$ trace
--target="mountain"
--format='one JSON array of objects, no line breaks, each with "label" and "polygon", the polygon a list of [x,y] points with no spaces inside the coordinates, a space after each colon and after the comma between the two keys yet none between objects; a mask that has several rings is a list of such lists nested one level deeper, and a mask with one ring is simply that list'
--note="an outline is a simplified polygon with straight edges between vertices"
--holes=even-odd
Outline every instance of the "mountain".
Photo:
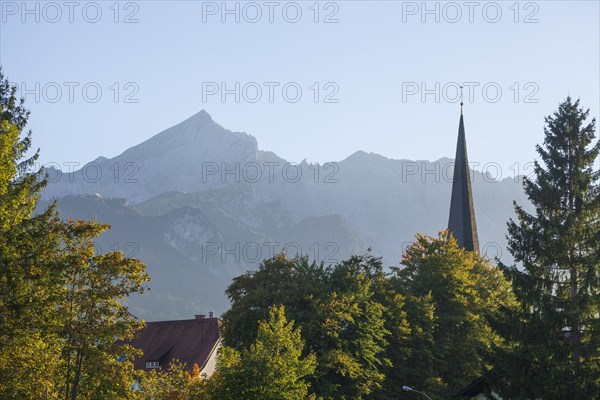
[{"label": "mountain", "polygon": [[217,124],[204,110],[182,122],[127,150],[118,156],[111,159],[99,157],[79,170],[69,173],[64,173],[46,189],[45,197],[60,197],[70,194],[89,194],[100,193],[106,196],[126,198],[131,201],[138,202],[143,201],[170,190],[192,192],[208,188],[212,182],[202,185],[201,174],[203,163],[245,163],[258,160],[257,139],[244,133],[229,131]]},{"label": "mountain", "polygon": [[[233,277],[256,267],[260,260],[282,251],[289,255],[302,254],[326,263],[339,261],[353,254],[362,254],[372,247],[372,253],[383,256],[385,265],[398,265],[404,247],[413,241],[415,233],[435,234],[446,227],[448,220],[453,161],[446,158],[435,161],[392,160],[374,153],[357,152],[342,161],[322,164],[292,164],[270,152],[259,150],[256,138],[245,133],[230,131],[217,124],[204,110],[111,159],[100,157],[72,174],[49,171],[54,178],[42,194],[45,200],[57,199],[62,217],[95,219],[113,226],[98,242],[99,251],[118,249],[147,263],[152,280],[149,294],[130,300],[131,310],[145,319],[178,318],[212,310],[223,312],[229,306],[223,292]],[[474,199],[482,252],[507,260],[505,236],[507,219],[514,216],[512,201],[528,205],[519,179],[496,180],[477,171],[472,172]]]}]

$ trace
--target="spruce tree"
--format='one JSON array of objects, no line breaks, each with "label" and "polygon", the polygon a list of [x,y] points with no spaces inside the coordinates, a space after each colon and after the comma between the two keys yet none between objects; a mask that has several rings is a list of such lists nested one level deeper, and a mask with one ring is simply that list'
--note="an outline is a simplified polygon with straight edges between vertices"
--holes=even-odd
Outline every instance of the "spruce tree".
[{"label": "spruce tree", "polygon": [[508,221],[509,249],[519,266],[506,267],[511,277],[515,293],[522,304],[520,312],[515,315],[513,326],[520,328],[512,331],[515,348],[506,360],[502,374],[505,381],[504,391],[513,398],[573,399],[594,398],[600,391],[600,315],[600,198],[599,173],[593,166],[600,152],[600,143],[595,142],[595,118],[588,122],[589,110],[583,110],[578,100],[574,102],[568,97],[554,114],[545,118],[544,143],[536,147],[541,161],[535,163],[533,179],[524,178],[523,186],[535,210],[530,214],[521,206],[515,205],[518,221]]},{"label": "spruce tree", "polygon": [[57,256],[60,245],[54,208],[50,207],[40,214],[34,214],[40,192],[46,184],[42,170],[34,168],[39,153],[27,156],[31,143],[31,132],[25,132],[29,114],[22,99],[16,97],[16,87],[10,85],[0,69],[0,392],[7,398],[41,398],[51,385],[51,365],[57,356],[57,350],[50,327],[54,324],[52,306],[57,299],[56,291],[49,290],[60,282],[60,269],[57,265]]},{"label": "spruce tree", "polygon": [[[95,222],[59,220],[54,205],[38,213],[36,206],[46,182],[43,170],[34,168],[38,152],[27,158],[31,142],[31,132],[24,133],[30,113],[16,96],[16,88],[10,85],[0,69],[0,399],[113,399],[132,398],[133,366],[127,357],[133,355],[131,349],[117,344],[118,340],[129,339],[140,324],[129,312],[124,302],[129,294],[143,291],[143,285],[148,279],[144,264],[137,260],[127,258],[119,251],[96,256],[92,241],[109,227]],[[121,355],[127,362],[117,361]]]}]

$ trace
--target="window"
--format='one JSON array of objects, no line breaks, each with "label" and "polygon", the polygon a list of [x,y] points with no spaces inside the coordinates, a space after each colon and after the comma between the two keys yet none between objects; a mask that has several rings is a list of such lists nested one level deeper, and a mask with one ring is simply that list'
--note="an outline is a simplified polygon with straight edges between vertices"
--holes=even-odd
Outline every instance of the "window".
[{"label": "window", "polygon": [[159,362],[157,361],[147,361],[146,364],[146,368],[158,368],[159,366]]}]

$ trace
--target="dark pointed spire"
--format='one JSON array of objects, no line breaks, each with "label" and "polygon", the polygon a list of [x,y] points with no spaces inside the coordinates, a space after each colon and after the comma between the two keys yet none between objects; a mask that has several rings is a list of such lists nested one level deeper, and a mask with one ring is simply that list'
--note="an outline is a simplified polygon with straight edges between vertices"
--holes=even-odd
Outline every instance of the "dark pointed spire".
[{"label": "dark pointed spire", "polygon": [[473,201],[465,135],[463,116],[462,111],[463,104],[461,100],[461,112],[459,124],[458,137],[454,169],[451,201],[448,228],[455,238],[460,246],[466,250],[479,253],[479,246],[476,222]]}]

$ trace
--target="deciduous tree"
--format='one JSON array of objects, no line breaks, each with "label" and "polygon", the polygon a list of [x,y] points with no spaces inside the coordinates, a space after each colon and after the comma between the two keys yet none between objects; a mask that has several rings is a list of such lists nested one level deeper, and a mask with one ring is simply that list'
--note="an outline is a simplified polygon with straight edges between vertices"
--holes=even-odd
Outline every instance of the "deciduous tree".
[{"label": "deciduous tree", "polygon": [[384,379],[382,371],[388,363],[384,352],[390,332],[386,329],[384,315],[385,307],[376,296],[378,274],[373,271],[380,267],[380,260],[369,256],[357,256],[336,265],[326,266],[308,262],[307,258],[288,259],[281,255],[263,262],[256,271],[247,273],[235,279],[226,292],[232,302],[231,309],[224,315],[226,344],[238,349],[248,346],[256,337],[258,320],[264,319],[273,305],[281,304],[285,306],[287,315],[302,329],[302,336],[309,351],[315,352],[317,359],[317,368],[311,380],[312,388],[317,395],[333,399],[361,399],[380,387]]},{"label": "deciduous tree", "polygon": [[310,385],[307,379],[314,373],[316,365],[316,358],[313,353],[303,356],[304,343],[301,337],[300,328],[294,329],[292,321],[288,323],[283,306],[274,306],[270,311],[268,320],[259,322],[256,340],[247,348],[241,350],[225,347],[220,352],[215,375],[209,380],[208,389],[212,399],[227,400],[303,400],[315,397],[309,394]]},{"label": "deciduous tree", "polygon": [[504,319],[506,314],[516,306],[509,282],[501,270],[479,255],[461,248],[449,232],[445,230],[436,237],[417,235],[417,239],[404,253],[403,260],[404,268],[395,268],[397,291],[406,295],[406,310],[411,333],[405,347],[409,349],[409,357],[394,361],[398,379],[404,377],[404,384],[424,390],[434,398],[443,399],[456,392],[493,367],[495,351],[505,345],[496,328]]}]

